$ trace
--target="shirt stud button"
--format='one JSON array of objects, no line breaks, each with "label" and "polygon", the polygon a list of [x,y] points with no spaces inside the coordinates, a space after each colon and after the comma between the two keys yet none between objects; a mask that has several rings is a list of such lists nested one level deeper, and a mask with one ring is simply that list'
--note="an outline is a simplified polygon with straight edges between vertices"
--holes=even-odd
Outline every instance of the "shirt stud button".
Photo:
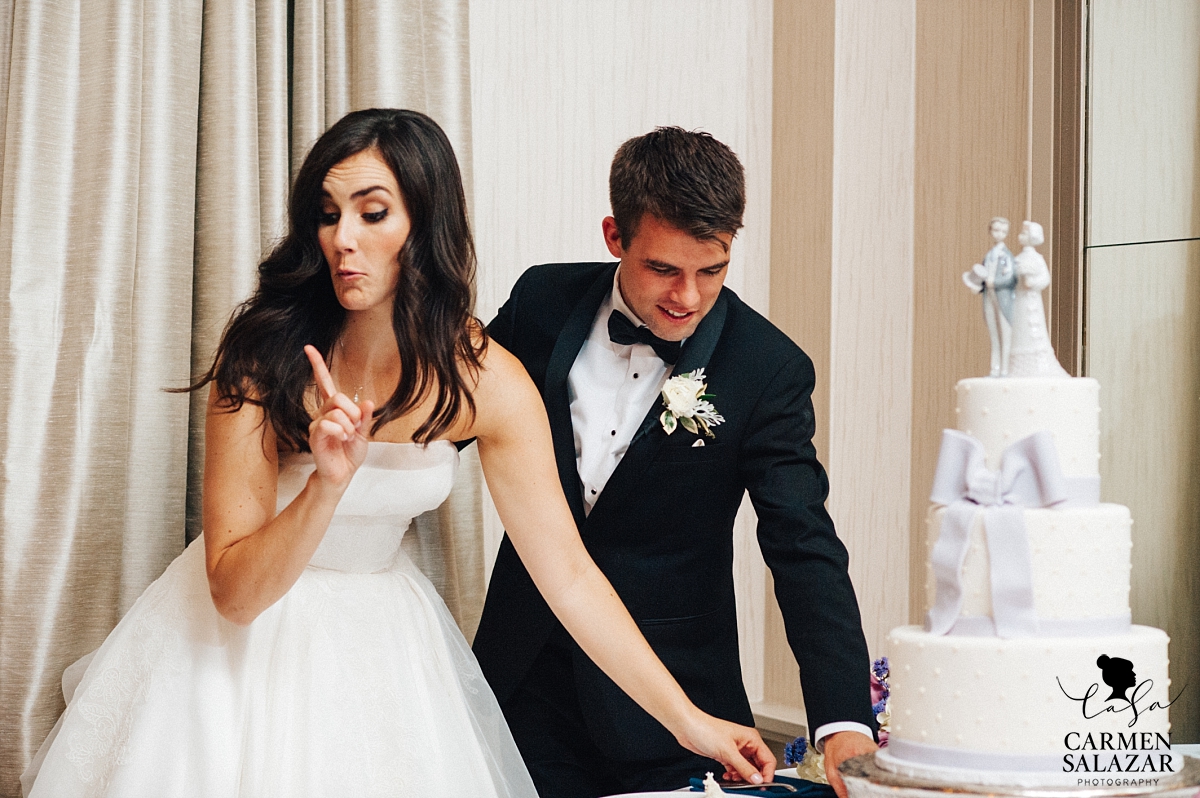
[{"label": "shirt stud button", "polygon": [[634,373],[633,376],[634,379],[636,379],[640,376],[639,375],[638,373]]},{"label": "shirt stud button", "polygon": [[591,493],[592,495],[596,495],[597,491],[595,489],[591,489]]},{"label": "shirt stud button", "polygon": [[614,429],[615,430],[611,430],[611,435],[614,436],[616,435],[616,430]]}]

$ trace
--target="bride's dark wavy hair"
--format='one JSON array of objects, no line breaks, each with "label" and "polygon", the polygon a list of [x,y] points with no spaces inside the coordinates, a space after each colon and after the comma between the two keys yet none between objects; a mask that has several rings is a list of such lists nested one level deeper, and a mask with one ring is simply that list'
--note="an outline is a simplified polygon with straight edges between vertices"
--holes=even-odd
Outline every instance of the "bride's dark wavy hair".
[{"label": "bride's dark wavy hair", "polygon": [[298,172],[289,201],[289,231],[259,267],[259,283],[254,295],[236,309],[224,332],[211,368],[189,390],[215,382],[219,407],[235,412],[246,403],[261,406],[280,441],[295,451],[306,451],[311,416],[303,400],[312,383],[311,367],[303,353],[304,344],[312,344],[329,360],[347,317],[334,292],[330,270],[317,241],[324,179],[330,168],[361,151],[375,150],[395,175],[412,227],[398,255],[400,269],[391,320],[400,355],[401,375],[395,392],[375,413],[372,431],[416,408],[432,392],[436,399],[433,409],[412,437],[423,444],[444,433],[459,417],[465,406],[473,419],[476,407],[464,371],[476,377],[487,345],[486,333],[472,314],[475,259],[460,171],[450,143],[441,128],[428,116],[411,110],[371,109],[349,113],[318,139]]}]

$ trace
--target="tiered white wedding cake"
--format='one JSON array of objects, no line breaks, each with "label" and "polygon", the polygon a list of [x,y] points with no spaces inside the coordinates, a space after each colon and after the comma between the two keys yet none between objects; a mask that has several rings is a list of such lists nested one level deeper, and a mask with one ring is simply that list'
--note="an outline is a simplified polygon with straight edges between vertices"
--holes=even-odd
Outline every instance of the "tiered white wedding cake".
[{"label": "tiered white wedding cake", "polygon": [[1116,786],[1166,784],[1181,770],[1183,759],[1169,750],[1168,638],[1160,629],[1131,625],[1129,607],[1131,523],[1128,507],[1099,502],[1099,385],[1094,379],[1069,377],[1063,376],[991,377],[961,380],[957,386],[957,429],[945,431],[928,520],[927,598],[930,605],[926,625],[895,628],[888,637],[891,694],[889,744],[877,754],[877,763],[886,770],[921,779],[964,784]]}]

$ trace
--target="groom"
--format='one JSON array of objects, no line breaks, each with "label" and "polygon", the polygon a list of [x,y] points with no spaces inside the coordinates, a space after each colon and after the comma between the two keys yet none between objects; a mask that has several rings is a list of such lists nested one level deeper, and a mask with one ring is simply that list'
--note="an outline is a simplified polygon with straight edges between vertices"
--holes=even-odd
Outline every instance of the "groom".
[{"label": "groom", "polygon": [[[814,371],[810,359],[780,331],[724,287],[733,236],[742,225],[745,196],[743,169],[733,151],[707,134],[663,127],[620,146],[609,174],[613,216],[603,219],[604,242],[620,262],[537,265],[523,275],[488,329],[494,340],[520,358],[541,392],[549,415],[560,479],[585,545],[624,602],[654,650],[697,706],[713,715],[750,726],[754,721],[740,672],[732,571],[734,519],[746,490],[757,511],[759,544],[772,573],[790,644],[799,663],[811,736],[824,752],[833,785],[845,795],[835,767],[846,758],[874,750],[868,656],[844,549],[824,507],[828,481],[812,444]],[[505,536],[495,566],[474,648],[542,798],[600,795],[686,786],[688,778],[721,767],[683,749],[666,729],[637,706],[581,652],[554,617]],[[697,425],[688,402],[663,405],[661,391],[676,393],[680,376],[702,369],[712,408],[706,428]]]}]

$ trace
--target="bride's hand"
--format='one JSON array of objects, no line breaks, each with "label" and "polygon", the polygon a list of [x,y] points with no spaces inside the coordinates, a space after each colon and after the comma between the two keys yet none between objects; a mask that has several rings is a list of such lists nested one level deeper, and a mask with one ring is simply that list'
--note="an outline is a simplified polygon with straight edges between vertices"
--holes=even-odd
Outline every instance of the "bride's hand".
[{"label": "bride's hand", "polygon": [[692,752],[716,760],[726,767],[725,778],[732,781],[743,781],[756,784],[773,781],[776,759],[755,729],[722,720],[697,710],[685,733],[677,736],[678,742]]},{"label": "bride's hand", "polygon": [[338,392],[321,354],[315,347],[306,344],[304,351],[310,362],[322,404],[309,427],[309,444],[319,477],[334,486],[344,488],[366,457],[367,439],[364,433],[365,425],[372,417],[374,406],[371,401],[364,401],[357,405],[343,393]]}]

